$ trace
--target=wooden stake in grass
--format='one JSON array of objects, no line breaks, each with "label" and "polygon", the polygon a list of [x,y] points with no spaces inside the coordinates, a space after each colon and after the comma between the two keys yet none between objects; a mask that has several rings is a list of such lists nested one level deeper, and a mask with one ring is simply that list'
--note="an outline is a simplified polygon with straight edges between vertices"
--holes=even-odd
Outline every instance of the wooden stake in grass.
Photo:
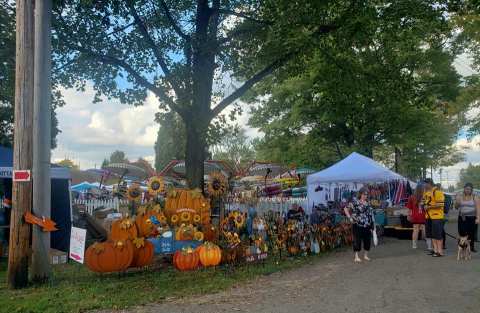
[{"label": "wooden stake in grass", "polygon": [[[34,58],[34,1],[28,0],[16,0],[16,64],[15,87],[14,164],[14,170],[32,170],[33,126]],[[13,182],[12,208],[10,228],[8,271],[7,279],[9,288],[22,288],[28,285],[28,257],[30,246],[30,226],[22,220],[24,213],[32,210],[32,181],[27,182]]]}]

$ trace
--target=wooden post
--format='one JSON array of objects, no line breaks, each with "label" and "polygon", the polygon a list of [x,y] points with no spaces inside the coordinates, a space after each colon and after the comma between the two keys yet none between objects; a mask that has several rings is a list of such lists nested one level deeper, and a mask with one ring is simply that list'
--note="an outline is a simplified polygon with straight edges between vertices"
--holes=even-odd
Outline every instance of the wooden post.
[{"label": "wooden post", "polygon": [[[34,104],[33,133],[34,139],[33,152],[33,213],[37,216],[50,218],[51,194],[50,161],[51,139],[51,22],[51,0],[35,0],[35,45],[34,49],[35,55],[34,68]],[[32,256],[31,277],[33,281],[42,282],[49,279],[50,273],[49,251],[50,247],[50,232],[44,232],[39,226],[35,225],[32,228]]]},{"label": "wooden post", "polygon": [[[34,64],[34,0],[16,0],[16,66],[15,89],[15,114],[14,137],[14,170],[32,170],[32,152],[33,102],[34,80],[33,74]],[[13,182],[12,208],[10,228],[9,253],[7,281],[9,288],[22,288],[28,285],[28,258],[30,247],[30,226],[23,221],[24,212],[31,211],[32,201],[32,181],[28,182]]]}]

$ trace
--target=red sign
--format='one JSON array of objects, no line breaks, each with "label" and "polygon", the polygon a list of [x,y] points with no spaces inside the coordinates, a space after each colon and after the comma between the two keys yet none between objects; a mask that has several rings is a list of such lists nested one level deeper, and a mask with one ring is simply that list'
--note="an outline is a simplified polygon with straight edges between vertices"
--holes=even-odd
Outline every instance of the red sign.
[{"label": "red sign", "polygon": [[30,170],[14,170],[13,173],[13,181],[16,182],[27,182],[31,180],[31,177]]}]

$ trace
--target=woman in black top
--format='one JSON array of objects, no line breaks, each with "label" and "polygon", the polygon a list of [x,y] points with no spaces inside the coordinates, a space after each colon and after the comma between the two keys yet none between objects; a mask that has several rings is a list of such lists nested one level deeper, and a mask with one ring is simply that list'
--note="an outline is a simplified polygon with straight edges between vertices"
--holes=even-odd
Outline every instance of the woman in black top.
[{"label": "woman in black top", "polygon": [[358,193],[357,200],[353,200],[345,210],[346,215],[352,223],[353,239],[353,247],[355,254],[354,262],[361,262],[359,255],[359,253],[362,249],[362,244],[363,242],[364,257],[365,261],[369,261],[368,252],[370,250],[371,242],[372,230],[374,226],[373,213],[373,209],[368,200],[368,190],[366,187],[362,187]]}]

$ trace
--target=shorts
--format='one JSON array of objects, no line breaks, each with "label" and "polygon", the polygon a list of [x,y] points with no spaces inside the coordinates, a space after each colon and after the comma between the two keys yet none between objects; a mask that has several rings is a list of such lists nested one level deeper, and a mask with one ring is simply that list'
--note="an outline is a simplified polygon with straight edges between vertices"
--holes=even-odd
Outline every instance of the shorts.
[{"label": "shorts", "polygon": [[444,222],[442,219],[435,220],[427,219],[426,222],[426,238],[429,238],[437,240],[443,240]]}]

